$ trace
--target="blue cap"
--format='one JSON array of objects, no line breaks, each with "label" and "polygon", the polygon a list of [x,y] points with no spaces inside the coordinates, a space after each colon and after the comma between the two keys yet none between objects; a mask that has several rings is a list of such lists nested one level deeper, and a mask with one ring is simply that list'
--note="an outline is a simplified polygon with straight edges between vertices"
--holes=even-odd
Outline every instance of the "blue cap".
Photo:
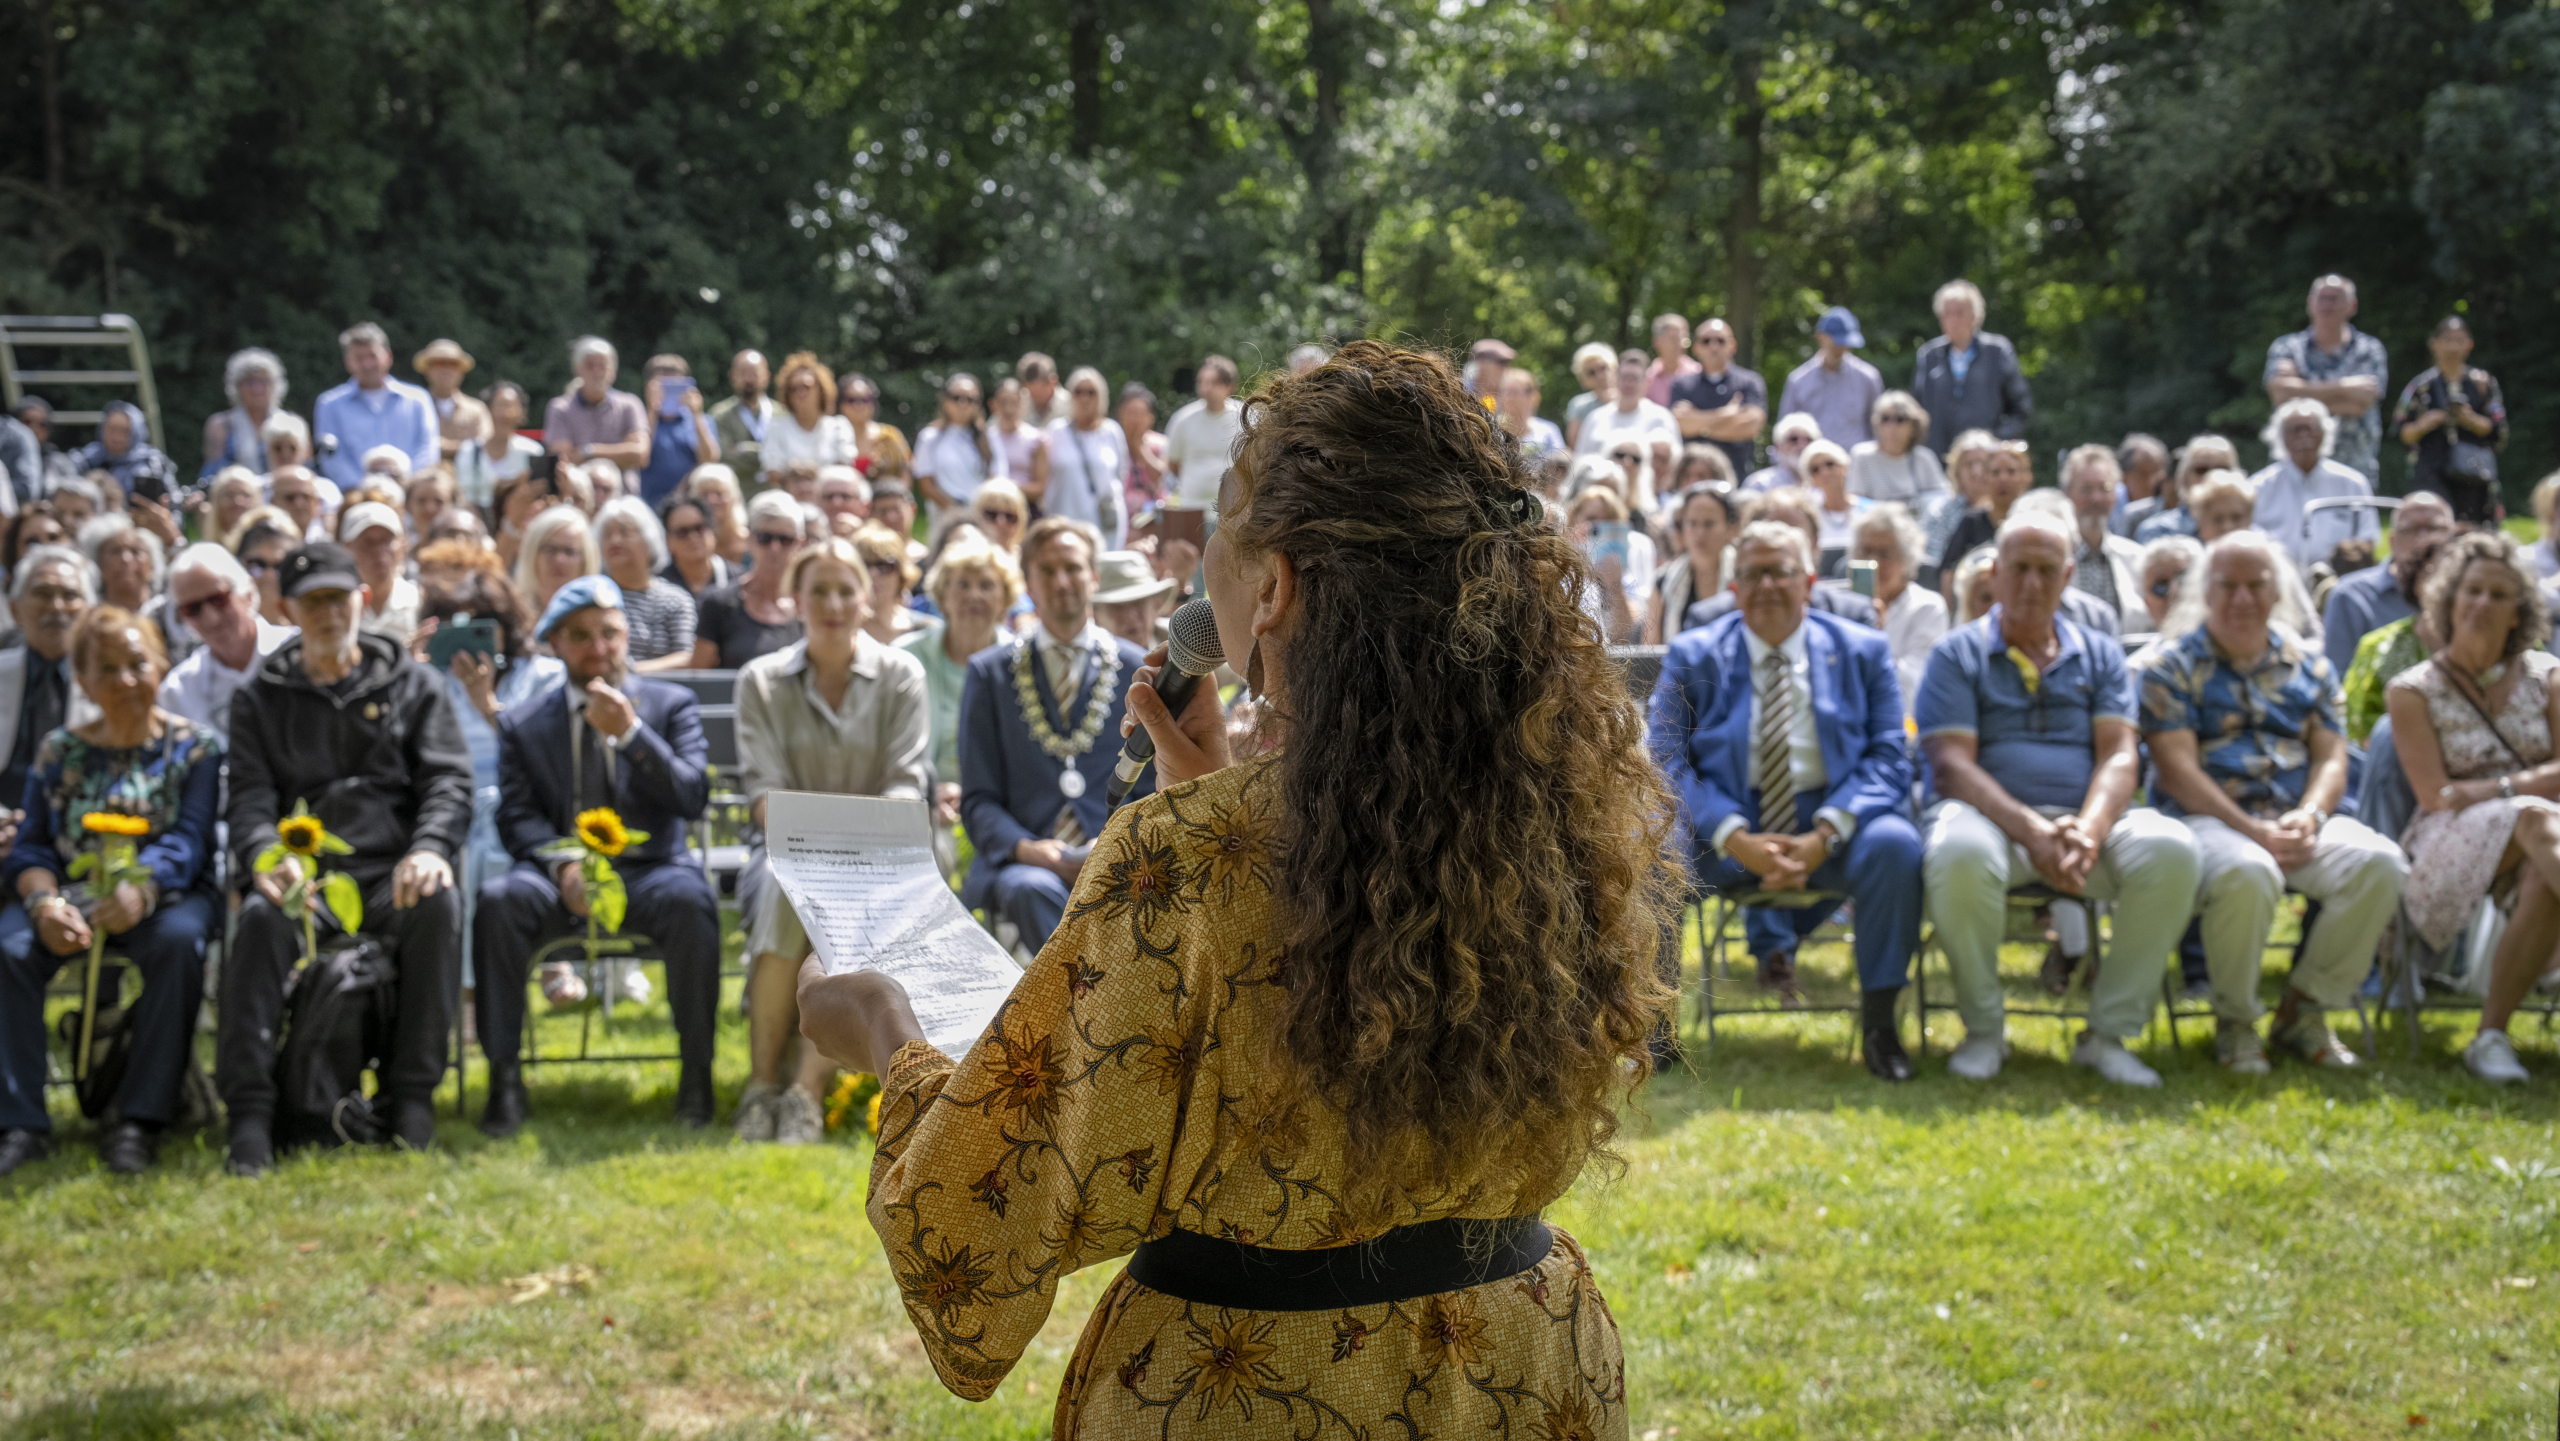
[{"label": "blue cap", "polygon": [[585,608],[622,609],[622,591],[608,575],[594,574],[577,577],[561,586],[544,611],[536,627],[535,638],[543,641],[574,612]]},{"label": "blue cap", "polygon": [[1844,346],[1853,349],[1863,347],[1864,341],[1859,323],[1853,313],[1845,307],[1834,306],[1824,312],[1815,327],[1817,332],[1831,337]]}]

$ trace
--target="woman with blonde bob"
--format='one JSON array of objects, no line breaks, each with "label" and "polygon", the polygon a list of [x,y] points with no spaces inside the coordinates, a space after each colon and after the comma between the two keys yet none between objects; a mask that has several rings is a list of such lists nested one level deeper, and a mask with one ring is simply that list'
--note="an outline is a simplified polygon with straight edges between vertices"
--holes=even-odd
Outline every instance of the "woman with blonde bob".
[{"label": "woman with blonde bob", "polygon": [[2391,679],[2386,693],[2396,752],[2419,804],[2400,840],[2411,861],[2403,898],[2405,922],[2438,951],[2449,947],[2488,895],[2507,912],[2507,924],[2496,948],[2477,1033],[2464,1052],[2465,1065],[2484,1080],[2504,1085],[2528,1080],[2507,1031],[2511,1018],[2533,986],[2560,963],[2560,762],[2554,759],[2554,736],[2560,734],[2560,659],[2542,649],[2551,634],[2550,612],[2522,547],[2503,533],[2459,534],[2437,553],[2421,584],[2421,606],[2434,634],[2449,638],[2432,656]]},{"label": "woman with blonde bob", "polygon": [[1099,1438],[1284,1434],[1283,1414],[1348,1435],[1624,1435],[1622,1347],[1578,1245],[1540,1216],[1608,1146],[1670,993],[1655,970],[1659,938],[1676,912],[1664,858],[1674,813],[1614,667],[1581,606],[1591,567],[1541,513],[1528,471],[1444,358],[1362,339],[1304,376],[1272,375],[1251,401],[1204,562],[1222,648],[1262,699],[1251,748],[1232,760],[1216,688],[1197,689],[1177,724],[1141,670],[1129,709],[1154,737],[1162,790],[1115,812],[1080,873],[1066,918],[985,1033],[962,1058],[927,1045],[897,984],[877,972],[803,977],[803,1029],[824,1051],[881,1075],[885,1091],[868,1210],[928,1356],[955,1394],[991,1395],[1044,1326],[1066,1274],[1130,1256],[1103,1294],[1058,1390],[1057,1433]]},{"label": "woman with blonde bob", "polygon": [[525,528],[523,540],[511,577],[532,615],[539,616],[560,587],[581,576],[598,573],[601,568],[600,554],[586,515],[574,506],[557,504],[536,514]]},{"label": "woman with blonde bob", "polygon": [[[957,822],[961,786],[958,750],[961,702],[969,659],[997,643],[1002,622],[1022,593],[1022,578],[1012,555],[974,538],[949,544],[925,578],[926,590],[941,616],[905,633],[895,643],[918,658],[924,668],[931,708],[935,780],[934,807],[939,859],[944,861],[946,874],[952,873],[957,851],[944,849]],[[865,563],[872,567],[875,607],[885,578],[872,550],[865,548]],[[893,545],[900,538],[882,530],[879,537]]]}]

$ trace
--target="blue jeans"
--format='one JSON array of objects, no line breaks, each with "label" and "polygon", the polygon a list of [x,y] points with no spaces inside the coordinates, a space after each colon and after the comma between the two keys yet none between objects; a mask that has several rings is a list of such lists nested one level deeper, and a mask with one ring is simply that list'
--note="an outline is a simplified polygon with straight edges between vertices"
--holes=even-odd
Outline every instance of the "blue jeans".
[{"label": "blue jeans", "polygon": [[[202,994],[202,949],[215,921],[212,902],[202,894],[188,893],[165,899],[159,909],[122,934],[108,937],[106,954],[126,960],[141,973],[142,989],[127,1018],[131,1036],[128,1066],[114,1104],[123,1119],[162,1124],[173,1119]],[[25,910],[13,901],[0,911],[0,1128],[51,1130],[44,1099],[45,1058],[44,989],[64,966],[85,965],[85,953],[61,958],[43,947]]]}]

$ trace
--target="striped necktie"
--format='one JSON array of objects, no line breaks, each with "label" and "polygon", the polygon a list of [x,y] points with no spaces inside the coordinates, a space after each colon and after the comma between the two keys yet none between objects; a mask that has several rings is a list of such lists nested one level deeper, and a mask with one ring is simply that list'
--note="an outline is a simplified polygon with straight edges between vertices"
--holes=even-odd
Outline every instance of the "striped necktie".
[{"label": "striped necktie", "polygon": [[1793,834],[1798,830],[1796,797],[1791,752],[1797,702],[1790,663],[1784,654],[1773,649],[1763,664],[1759,691],[1760,715],[1755,747],[1754,777],[1761,796],[1760,832],[1764,834]]}]

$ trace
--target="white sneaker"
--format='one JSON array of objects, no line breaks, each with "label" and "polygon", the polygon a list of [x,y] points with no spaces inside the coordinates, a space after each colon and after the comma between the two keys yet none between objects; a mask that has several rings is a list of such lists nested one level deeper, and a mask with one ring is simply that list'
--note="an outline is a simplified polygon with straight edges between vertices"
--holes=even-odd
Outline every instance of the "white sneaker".
[{"label": "white sneaker", "polygon": [[2530,1074],[2516,1056],[2511,1039],[2506,1031],[2484,1029],[2479,1032],[2463,1053],[2464,1064],[2473,1074],[2486,1081],[2500,1085],[2524,1083],[2530,1079]]},{"label": "white sneaker", "polygon": [[751,1081],[742,1093],[735,1119],[734,1134],[737,1140],[754,1142],[771,1141],[776,1137],[778,1089],[771,1083]]},{"label": "white sneaker", "polygon": [[773,1140],[779,1145],[797,1145],[814,1143],[823,1139],[825,1129],[823,1111],[819,1102],[794,1085],[783,1090],[777,1103]]},{"label": "white sneaker", "polygon": [[2157,1088],[2163,1083],[2159,1074],[2125,1047],[2119,1038],[2084,1030],[2072,1053],[2073,1064],[2094,1069],[2101,1077],[2119,1085],[2143,1088]]},{"label": "white sneaker", "polygon": [[572,964],[563,960],[545,963],[540,972],[541,991],[547,1003],[556,1009],[570,1008],[583,1003],[588,998],[589,989]]},{"label": "white sneaker", "polygon": [[1950,1074],[1969,1080],[1987,1081],[1997,1077],[2010,1048],[2003,1038],[1991,1037],[1968,1037],[1951,1055],[1948,1064]]},{"label": "white sneaker", "polygon": [[2217,1022],[2215,1045],[2217,1060],[2228,1070],[2236,1074],[2258,1076],[2269,1074],[2271,1068],[2260,1037],[2252,1024],[2223,1018]]},{"label": "white sneaker", "polygon": [[606,980],[602,989],[608,986],[618,1004],[636,1006],[646,1005],[653,993],[653,988],[646,972],[638,962],[606,962]]}]

